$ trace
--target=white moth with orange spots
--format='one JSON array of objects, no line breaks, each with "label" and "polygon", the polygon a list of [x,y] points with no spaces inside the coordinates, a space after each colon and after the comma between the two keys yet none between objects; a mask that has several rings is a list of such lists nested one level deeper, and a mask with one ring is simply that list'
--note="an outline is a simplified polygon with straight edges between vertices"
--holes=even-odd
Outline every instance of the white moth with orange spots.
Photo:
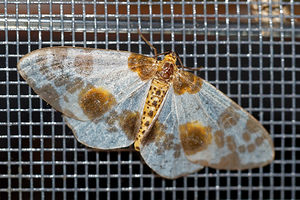
[{"label": "white moth with orange spots", "polygon": [[177,56],[172,52],[168,53],[161,61],[157,60],[157,53],[154,58],[123,51],[65,47],[52,47],[33,51],[22,58],[18,64],[18,69],[21,75],[33,89],[43,99],[64,115],[65,120],[79,142],[91,147],[99,149],[112,149],[126,147],[134,143],[135,149],[139,151],[145,161],[155,172],[164,177],[173,179],[199,170],[206,166],[218,169],[229,169],[233,170],[246,169],[264,166],[274,159],[273,143],[268,133],[259,122],[239,106],[214,87],[202,79],[179,68],[176,64]]}]

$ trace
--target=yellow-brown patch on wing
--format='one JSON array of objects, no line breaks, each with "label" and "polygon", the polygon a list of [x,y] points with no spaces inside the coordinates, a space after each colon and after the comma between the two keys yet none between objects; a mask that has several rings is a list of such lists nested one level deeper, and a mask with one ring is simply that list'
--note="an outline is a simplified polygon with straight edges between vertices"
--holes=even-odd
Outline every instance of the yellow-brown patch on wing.
[{"label": "yellow-brown patch on wing", "polygon": [[226,109],[225,110],[219,117],[218,122],[218,124],[222,127],[226,129],[231,128],[231,127],[236,125],[238,122],[240,118],[240,114],[238,112],[237,114],[236,107],[233,105],[232,105]]},{"label": "yellow-brown patch on wing", "polygon": [[255,151],[256,147],[256,145],[254,144],[249,144],[247,147],[248,152],[250,152],[250,153]]},{"label": "yellow-brown patch on wing", "polygon": [[186,155],[192,155],[200,151],[201,151],[205,150],[212,141],[211,127],[207,126],[208,127],[205,127],[197,121],[193,121],[195,122],[189,122],[185,124],[179,126],[180,138],[184,151]]},{"label": "yellow-brown patch on wing", "polygon": [[173,86],[175,94],[180,95],[185,94],[183,93],[187,92],[190,94],[194,94],[200,91],[202,84],[202,79],[189,72],[183,71],[179,71],[175,76],[173,80]]},{"label": "yellow-brown patch on wing", "polygon": [[224,147],[225,142],[223,141],[225,140],[224,137],[224,131],[220,130],[217,130],[214,134],[215,142],[218,148],[220,148]]},{"label": "yellow-brown patch on wing", "polygon": [[[273,143],[267,132],[264,128],[255,118],[250,115],[249,114],[246,124],[245,131],[243,134],[243,139],[247,142],[251,141],[250,140],[250,139],[248,141],[248,136],[249,138],[253,137],[253,135],[252,134],[260,132],[260,136],[254,136],[255,137],[255,144],[252,144],[252,146],[255,145],[260,146],[266,139],[273,147]],[[250,148],[251,151],[254,148]],[[244,136],[247,134],[247,137]],[[249,148],[248,149],[249,151]]]},{"label": "yellow-brown patch on wing", "polygon": [[110,126],[113,126],[116,121],[117,121],[118,117],[118,113],[114,110],[112,110],[112,112],[111,110],[105,120],[106,124]]},{"label": "yellow-brown patch on wing", "polygon": [[152,78],[155,74],[157,70],[157,66],[156,61],[154,58],[152,58],[138,54],[133,53],[129,56],[128,61],[128,65],[129,69],[137,73],[141,79],[142,80],[148,80]]},{"label": "yellow-brown patch on wing", "polygon": [[40,66],[39,71],[42,72],[40,73],[44,75],[46,79],[50,81],[51,79],[52,81],[53,77],[55,77],[51,70],[49,68],[46,64],[46,62],[40,62],[39,65]]},{"label": "yellow-brown patch on wing", "polygon": [[181,153],[181,148],[182,148],[180,144],[175,144],[174,149],[175,150],[174,155],[175,158],[179,158]]},{"label": "yellow-brown patch on wing", "polygon": [[148,134],[142,139],[141,144],[144,145],[144,146],[154,142],[156,147],[157,147],[157,154],[160,155],[166,150],[170,150],[172,149],[175,151],[174,152],[173,156],[176,158],[180,157],[181,151],[181,145],[178,143],[174,143],[175,136],[174,135],[174,134],[169,133],[168,135],[166,132],[166,128],[163,124],[158,121],[156,121],[154,125]]},{"label": "yellow-brown patch on wing", "polygon": [[261,166],[263,166],[269,163],[271,161],[260,162],[256,163],[252,163],[242,164],[239,157],[238,153],[236,151],[222,157],[219,163],[214,164],[210,163],[205,160],[198,161],[200,162],[198,163],[204,166],[208,166],[217,169],[222,169],[235,170],[239,170],[255,168]]},{"label": "yellow-brown patch on wing", "polygon": [[[49,67],[48,59],[48,57],[47,53],[42,51],[41,53],[37,55],[36,62],[37,66],[39,66],[39,70],[42,75],[44,75],[47,80],[51,81],[56,78],[54,70],[50,67],[52,64],[51,62],[50,65]],[[54,80],[55,86],[56,84],[56,80]],[[58,79],[57,82],[60,82]]]},{"label": "yellow-brown patch on wing", "polygon": [[121,114],[118,114],[115,110],[111,110],[108,115],[105,119],[105,123],[109,126],[105,129],[107,129],[107,131],[111,133],[116,132],[119,130],[116,125],[118,122],[118,124],[127,136],[128,139],[130,140],[134,140],[139,126],[140,117],[140,113],[137,111],[135,111],[123,110]]},{"label": "yellow-brown patch on wing", "polygon": [[127,110],[124,110],[118,117],[120,126],[130,140],[134,140],[139,126],[140,115],[139,112],[135,111],[135,112]]},{"label": "yellow-brown patch on wing", "polygon": [[[64,61],[67,57],[67,48],[54,48],[49,52],[52,56],[52,63],[48,63],[48,51],[41,51],[37,56],[36,64],[41,67],[39,67],[39,71],[44,75],[46,79],[54,83],[55,86],[58,87],[65,86],[67,91],[71,93],[73,93],[78,90],[82,88],[84,83],[82,79],[78,77],[73,78],[72,79],[68,73],[64,73]],[[76,61],[77,56],[74,60]],[[66,66],[69,67],[71,66]]]},{"label": "yellow-brown patch on wing", "polygon": [[71,79],[66,82],[66,90],[70,93],[72,93],[70,94],[77,92],[75,91],[83,89],[84,82],[81,78],[77,77],[72,80],[73,79]]},{"label": "yellow-brown patch on wing", "polygon": [[249,116],[246,124],[246,130],[250,133],[255,133],[259,131],[260,131],[261,127],[257,121],[257,119],[256,121],[253,117]]},{"label": "yellow-brown patch on wing", "polygon": [[218,169],[239,169],[240,164],[241,165],[239,157],[237,153],[238,152],[232,152],[232,153],[227,155],[227,156],[222,157],[219,163],[217,164],[213,164],[205,162],[200,162],[200,164],[207,164],[204,166],[209,166]]},{"label": "yellow-brown patch on wing", "polygon": [[115,110],[111,110],[108,115],[105,119],[106,125],[108,125],[108,128],[107,126],[106,130],[111,133],[113,132],[117,132],[118,130],[118,129],[115,124],[116,121],[117,123],[118,117],[119,117],[117,112]]},{"label": "yellow-brown patch on wing", "polygon": [[[48,53],[47,55],[46,51],[40,51],[38,55],[37,53],[36,60],[37,61],[35,61],[38,66],[43,66],[47,65],[48,59],[47,60]],[[40,69],[41,73],[43,73],[43,69]],[[23,56],[26,57],[26,56],[27,55]]]},{"label": "yellow-brown patch on wing", "polygon": [[242,137],[245,142],[249,142],[251,140],[251,136],[248,132],[244,132],[242,136]]},{"label": "yellow-brown patch on wing", "polygon": [[92,55],[88,55],[84,54],[86,55],[79,55],[75,57],[74,63],[75,71],[79,74],[84,76],[88,76],[92,73],[93,69],[93,64],[94,64],[93,60],[93,56]]},{"label": "yellow-brown patch on wing", "polygon": [[162,137],[166,135],[166,127],[161,123],[157,121],[156,121],[154,125],[148,134],[143,137],[141,141],[141,144],[145,146],[146,145],[153,142],[159,142]]},{"label": "yellow-brown patch on wing", "polygon": [[92,86],[86,86],[88,87],[84,89],[80,92],[79,97],[79,104],[83,110],[83,111],[88,117],[90,120],[97,118],[101,116],[112,108],[116,103],[116,101],[113,95],[108,91],[100,87],[96,88]]},{"label": "yellow-brown patch on wing", "polygon": [[[235,141],[233,136],[229,136],[225,137],[227,148],[232,152],[222,157],[218,163],[212,163],[208,160],[203,160],[199,161],[200,165],[212,167],[218,169],[223,169],[238,170],[249,169],[263,166],[271,162],[274,158],[273,143],[264,128],[250,115],[248,115],[248,120],[244,131],[240,138],[244,140],[246,144],[241,145],[237,146],[237,142]],[[241,163],[242,157],[239,157],[248,153],[252,153],[256,151],[258,147],[262,145],[265,140],[267,140],[272,148],[273,154],[272,156],[273,158],[265,161],[254,163],[256,162],[252,162],[244,164]],[[238,117],[233,117],[233,119],[230,118],[231,123],[237,121]],[[238,108],[236,105],[232,109],[230,108],[231,111]],[[251,135],[251,133],[258,133],[262,135]],[[253,143],[252,141],[252,137],[256,137]],[[227,115],[228,112],[224,112],[224,116]],[[225,120],[227,117],[222,118]]]},{"label": "yellow-brown patch on wing", "polygon": [[[60,87],[64,85],[70,85],[71,80],[70,79],[69,75],[65,74],[61,74],[60,76],[56,76],[56,77],[53,81],[56,87]],[[45,76],[49,75],[50,74],[46,74]]]},{"label": "yellow-brown patch on wing", "polygon": [[[264,128],[253,116],[249,115],[248,114],[248,119],[246,123],[245,132],[246,133],[251,137],[255,137],[255,139],[254,143],[248,144],[247,148],[248,152],[252,152],[255,151],[256,147],[258,147],[262,145],[266,140],[272,148],[273,154],[273,158],[274,156],[274,151],[273,142],[267,131]],[[259,134],[258,136],[257,134],[258,132]],[[256,134],[254,134],[255,132]]]},{"label": "yellow-brown patch on wing", "polygon": [[67,48],[53,48],[53,50],[51,52],[53,59],[52,57],[52,61],[51,66],[54,71],[58,70],[62,70],[65,66],[64,62],[67,57]]},{"label": "yellow-brown patch on wing", "polygon": [[37,88],[34,86],[30,85],[34,90],[37,94],[39,94],[41,98],[48,102],[53,108],[61,112],[63,112],[63,111],[60,104],[59,103],[59,95],[56,90],[52,85],[48,84],[47,85],[43,85],[41,88]]},{"label": "yellow-brown patch on wing", "polygon": [[238,148],[238,151],[242,153],[244,153],[246,151],[246,147],[244,145],[240,145]]},{"label": "yellow-brown patch on wing", "polygon": [[257,137],[255,140],[256,145],[259,146],[263,143],[264,138],[262,137]]},{"label": "yellow-brown patch on wing", "polygon": [[226,139],[228,149],[233,152],[236,151],[236,145],[235,140],[233,136],[227,136]]}]

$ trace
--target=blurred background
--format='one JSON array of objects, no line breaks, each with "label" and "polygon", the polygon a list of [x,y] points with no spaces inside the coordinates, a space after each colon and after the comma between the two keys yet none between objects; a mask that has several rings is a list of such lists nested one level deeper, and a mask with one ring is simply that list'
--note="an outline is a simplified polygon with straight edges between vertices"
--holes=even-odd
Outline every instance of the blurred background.
[{"label": "blurred background", "polygon": [[[300,2],[280,0],[210,1],[105,1],[87,0],[83,1],[49,0],[26,1],[22,0],[0,0],[0,199],[122,199],[239,199],[243,198],[258,199],[295,199],[300,196],[300,135]],[[71,131],[66,125],[59,112],[55,111],[35,94],[17,72],[16,66],[19,59],[27,53],[36,49],[51,46],[74,46],[121,50],[151,55],[151,50],[136,33],[139,27],[144,35],[160,52],[172,50],[179,54],[186,67],[204,67],[194,73],[210,82],[257,118],[270,133],[275,145],[275,159],[273,163],[263,168],[240,171],[229,171],[206,168],[196,173],[174,180],[163,179],[155,174],[143,161],[133,147],[111,151],[101,151],[88,148],[77,142]]]}]

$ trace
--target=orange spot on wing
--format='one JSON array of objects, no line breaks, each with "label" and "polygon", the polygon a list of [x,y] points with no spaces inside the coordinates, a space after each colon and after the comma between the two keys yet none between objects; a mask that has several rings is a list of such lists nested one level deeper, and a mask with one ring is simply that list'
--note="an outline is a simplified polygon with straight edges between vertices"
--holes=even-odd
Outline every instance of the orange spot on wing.
[{"label": "orange spot on wing", "polygon": [[166,127],[161,123],[157,121],[156,121],[154,125],[147,135],[144,136],[146,137],[143,137],[141,141],[142,145],[144,145],[144,146],[150,143],[155,142],[157,143],[162,137],[166,135]]},{"label": "orange spot on wing", "polygon": [[[255,162],[244,164],[242,164],[238,153],[235,151],[221,158],[219,163],[210,163],[206,160],[202,160],[198,163],[204,166],[208,166],[214,168],[219,169],[238,170],[249,169],[263,166],[271,162],[271,160],[263,162],[259,162],[255,163]],[[245,150],[244,147],[241,147],[240,150],[243,151]]]},{"label": "orange spot on wing", "polygon": [[154,77],[155,74],[157,70],[156,60],[153,58],[152,58],[138,54],[133,53],[129,56],[128,61],[128,65],[129,69],[137,73],[142,80],[148,80]]},{"label": "orange spot on wing", "polygon": [[136,133],[139,127],[140,114],[136,111],[135,112],[127,110],[125,110],[119,115],[118,120],[119,118],[119,124],[122,129],[125,133],[127,135],[128,139],[133,140],[135,139]]},{"label": "orange spot on wing", "polygon": [[242,137],[245,142],[249,142],[251,138],[251,136],[248,132],[244,132],[242,136]]},{"label": "orange spot on wing", "polygon": [[140,115],[137,111],[135,111],[123,110],[119,115],[115,110],[111,110],[107,116],[106,115],[105,121],[107,125],[107,131],[111,133],[119,131],[120,130],[116,127],[120,127],[126,135],[129,140],[134,140],[136,133],[137,132],[139,123]]},{"label": "orange spot on wing", "polygon": [[257,137],[255,140],[256,145],[259,146],[263,143],[264,139],[263,137]]},{"label": "orange spot on wing", "polygon": [[97,88],[90,86],[88,86],[88,87],[82,90],[79,95],[79,104],[83,110],[83,112],[87,115],[89,119],[93,119],[97,118],[101,116],[112,108],[116,103],[116,101],[113,95],[106,90],[102,88],[101,87]]},{"label": "orange spot on wing", "polygon": [[249,133],[255,133],[261,130],[261,127],[257,120],[256,121],[253,117],[249,116],[249,117],[246,124],[246,128]]},{"label": "orange spot on wing", "polygon": [[240,118],[239,112],[238,114],[234,105],[232,105],[226,109],[219,117],[218,122],[221,126],[222,127],[226,129],[231,128],[231,127],[236,125],[238,122]]},{"label": "orange spot on wing", "polygon": [[179,126],[180,138],[184,151],[186,155],[192,155],[200,151],[201,151],[205,150],[212,141],[211,127],[205,127],[195,120],[194,122],[189,122],[185,124]]},{"label": "orange spot on wing", "polygon": [[226,139],[228,149],[233,152],[236,150],[236,145],[235,140],[233,136],[227,136]]},{"label": "orange spot on wing", "polygon": [[256,148],[255,144],[249,144],[247,147],[247,149],[249,153],[254,152],[255,148]]},{"label": "orange spot on wing", "polygon": [[216,145],[217,143],[218,148],[220,148],[224,147],[224,142],[225,144],[224,139],[224,132],[221,130],[217,130],[214,135],[215,141]]},{"label": "orange spot on wing", "polygon": [[246,151],[246,147],[244,145],[240,145],[238,148],[239,152],[244,153]]},{"label": "orange spot on wing", "polygon": [[[251,147],[253,147],[262,145],[263,142],[267,141],[270,145],[272,147],[273,153],[273,157],[274,155],[273,142],[267,131],[264,128],[253,116],[249,115],[248,114],[248,119],[246,123],[245,132],[249,134],[249,136],[254,137],[255,137],[255,145],[251,143],[248,147],[248,151],[251,152],[255,150],[256,149]],[[253,133],[254,135],[254,136],[252,135]],[[257,135],[258,134],[260,135]]]},{"label": "orange spot on wing", "polygon": [[191,94],[194,94],[200,91],[202,84],[202,79],[189,72],[183,71],[181,71],[176,74],[173,80],[173,86],[175,94],[180,95],[185,94],[183,93],[187,92]]},{"label": "orange spot on wing", "polygon": [[154,143],[157,148],[157,152],[155,152],[159,155],[163,154],[166,150],[170,150],[173,149],[174,151],[173,156],[176,158],[180,157],[181,153],[181,146],[179,143],[175,143],[174,141],[175,137],[174,134],[170,133],[167,134],[165,131],[166,131],[166,127],[161,123],[158,121],[156,121],[154,125],[148,134],[143,138],[141,142],[144,146],[154,142]]}]

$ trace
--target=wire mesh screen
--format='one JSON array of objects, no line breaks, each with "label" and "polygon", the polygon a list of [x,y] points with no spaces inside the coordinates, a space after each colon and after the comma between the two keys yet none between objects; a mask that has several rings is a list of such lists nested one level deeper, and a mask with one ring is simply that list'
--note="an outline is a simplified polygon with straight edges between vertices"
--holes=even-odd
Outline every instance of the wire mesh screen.
[{"label": "wire mesh screen", "polygon": [[[0,4],[0,199],[119,199],[123,198],[128,199],[239,199],[243,198],[258,199],[295,199],[300,197],[299,145],[300,117],[299,111],[300,107],[300,5],[298,1],[269,0],[245,1],[107,1],[75,1],[53,0],[22,1],[2,0]],[[60,113],[54,110],[35,93],[19,75],[16,68],[17,63],[22,56],[36,49],[51,46],[72,46],[122,50],[151,55],[151,49],[141,39],[136,32],[139,27],[145,37],[161,52],[172,50],[177,52],[186,67],[204,67],[194,73],[210,82],[257,118],[270,133],[275,145],[275,160],[268,166],[252,170],[236,171],[216,170],[208,167],[182,178],[170,180],[159,177],[144,163],[139,154],[131,147],[118,150],[102,151],[91,149],[79,143],[64,122]]]}]

